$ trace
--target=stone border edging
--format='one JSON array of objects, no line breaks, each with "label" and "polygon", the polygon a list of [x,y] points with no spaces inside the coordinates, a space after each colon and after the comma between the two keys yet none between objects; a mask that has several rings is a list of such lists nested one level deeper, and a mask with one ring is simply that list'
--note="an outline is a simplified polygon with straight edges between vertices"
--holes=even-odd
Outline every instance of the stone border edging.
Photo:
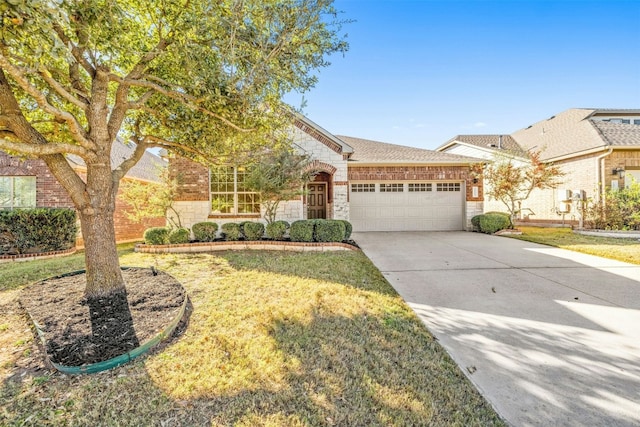
[{"label": "stone border edging", "polygon": [[7,255],[0,255],[0,263],[7,262],[18,261],[28,261],[60,257],[72,254],[78,251],[76,247],[75,247],[69,249],[63,250],[25,254]]},{"label": "stone border edging", "polygon": [[219,251],[234,250],[273,250],[286,251],[309,252],[338,251],[352,250],[357,251],[357,247],[346,243],[338,242],[323,243],[313,242],[265,241],[224,241],[220,242],[203,242],[183,244],[155,245],[151,245],[139,244],[135,245],[134,251],[144,253],[195,253]]}]

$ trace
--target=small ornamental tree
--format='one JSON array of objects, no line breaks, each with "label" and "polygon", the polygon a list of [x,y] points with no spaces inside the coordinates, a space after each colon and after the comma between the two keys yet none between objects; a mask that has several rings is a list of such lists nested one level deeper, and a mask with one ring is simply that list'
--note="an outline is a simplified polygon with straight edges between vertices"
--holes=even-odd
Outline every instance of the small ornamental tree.
[{"label": "small ornamental tree", "polygon": [[123,211],[130,221],[140,222],[146,219],[161,218],[166,218],[173,228],[181,228],[182,226],[178,211],[174,207],[174,200],[177,195],[179,181],[179,177],[171,179],[167,168],[163,168],[159,174],[160,182],[143,182],[136,180],[124,180],[121,184],[121,190],[118,197],[127,204],[128,208]]},{"label": "small ornamental tree", "polygon": [[[194,159],[230,164],[246,153],[258,152],[274,142],[269,136],[289,123],[281,98],[291,91],[305,92],[317,82],[313,71],[327,65],[326,54],[346,51],[347,45],[338,33],[340,26],[331,0],[90,0],[14,0],[0,2],[0,150],[41,159],[69,194],[79,215],[85,247],[86,297],[97,301],[103,296],[117,296],[125,290],[116,248],[113,215],[120,181],[150,147],[160,147]],[[132,156],[113,164],[110,155],[116,136],[137,144]],[[86,175],[80,177],[65,158],[68,153],[80,157],[86,165]]]},{"label": "small ornamental tree", "polygon": [[245,180],[247,186],[260,194],[261,202],[265,210],[264,219],[269,224],[275,221],[278,207],[280,202],[290,200],[303,193],[305,184],[311,180],[311,173],[308,168],[308,156],[296,154],[287,149],[281,149],[276,151],[272,151],[260,158],[260,160],[252,166]]},{"label": "small ornamental tree", "polygon": [[510,226],[514,225],[521,203],[529,198],[533,190],[554,188],[561,183],[560,179],[564,174],[559,167],[552,164],[541,162],[540,157],[540,152],[529,152],[529,163],[522,165],[516,165],[512,157],[501,156],[497,157],[494,162],[488,164],[483,174],[484,182],[487,187],[485,191],[487,196],[504,204],[510,215]]}]

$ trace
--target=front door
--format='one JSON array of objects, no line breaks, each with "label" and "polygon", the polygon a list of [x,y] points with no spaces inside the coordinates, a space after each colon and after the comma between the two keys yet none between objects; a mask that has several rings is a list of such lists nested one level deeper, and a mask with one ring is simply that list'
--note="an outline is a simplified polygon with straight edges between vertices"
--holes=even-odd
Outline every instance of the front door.
[{"label": "front door", "polygon": [[307,215],[308,219],[326,219],[327,191],[327,187],[326,183],[312,183],[308,184],[307,205]]}]

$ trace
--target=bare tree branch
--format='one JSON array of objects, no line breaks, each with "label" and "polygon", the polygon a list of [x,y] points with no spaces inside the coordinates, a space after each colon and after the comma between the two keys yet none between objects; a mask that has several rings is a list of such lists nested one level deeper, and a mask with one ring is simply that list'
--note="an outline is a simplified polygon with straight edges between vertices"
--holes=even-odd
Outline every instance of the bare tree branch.
[{"label": "bare tree branch", "polygon": [[131,110],[140,109],[144,107],[146,103],[156,92],[152,90],[149,90],[141,96],[138,100],[131,102],[129,102],[128,106],[128,110]]}]

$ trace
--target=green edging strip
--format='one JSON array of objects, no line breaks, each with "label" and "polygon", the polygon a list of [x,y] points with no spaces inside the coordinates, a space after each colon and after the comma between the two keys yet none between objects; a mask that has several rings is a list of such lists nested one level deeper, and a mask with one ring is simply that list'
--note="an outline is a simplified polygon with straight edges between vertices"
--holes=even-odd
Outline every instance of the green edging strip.
[{"label": "green edging strip", "polygon": [[[103,361],[91,364],[80,366],[70,366],[54,363],[47,354],[46,357],[57,370],[67,374],[88,374],[100,372],[114,368],[124,364],[146,353],[159,343],[171,335],[184,315],[188,301],[186,293],[185,298],[178,314],[174,320],[162,331],[153,338],[142,345],[122,355]],[[32,317],[30,313],[28,313],[31,320],[34,325],[44,347],[46,352],[46,340],[40,326]],[[73,272],[67,273],[47,279],[41,280],[43,281],[58,278],[67,277],[79,274],[85,273],[87,270],[78,270]],[[122,270],[126,270],[132,267],[121,267]]]}]

